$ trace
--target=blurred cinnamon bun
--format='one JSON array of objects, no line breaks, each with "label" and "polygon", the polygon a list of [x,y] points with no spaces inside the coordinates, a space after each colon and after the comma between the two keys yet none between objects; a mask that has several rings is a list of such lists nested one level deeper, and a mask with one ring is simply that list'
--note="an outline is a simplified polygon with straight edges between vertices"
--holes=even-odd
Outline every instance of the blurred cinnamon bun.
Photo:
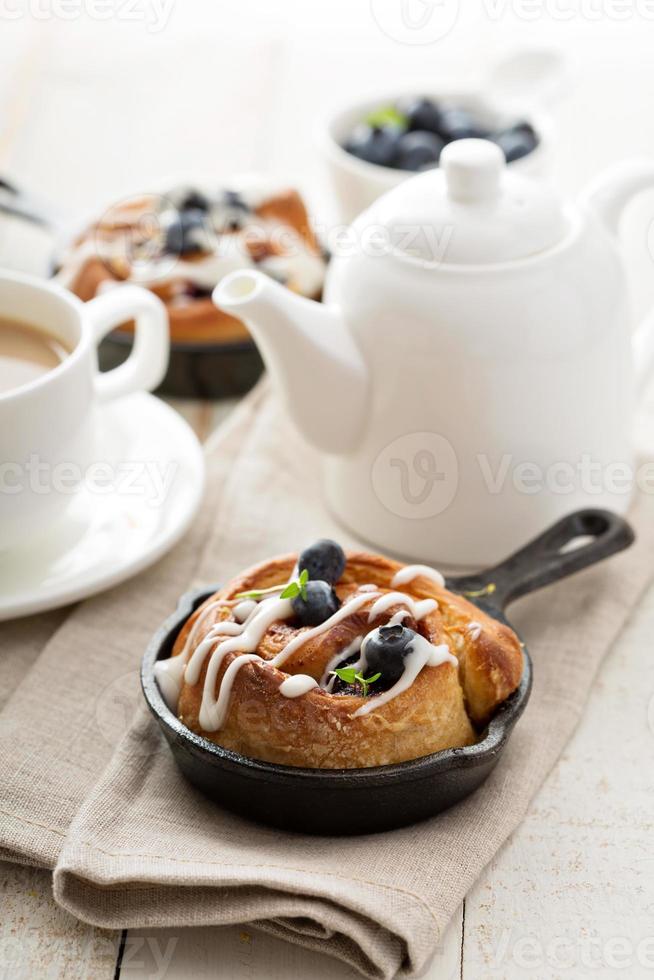
[{"label": "blurred cinnamon bun", "polygon": [[[311,298],[321,298],[326,262],[312,230],[302,197],[293,189],[265,187],[261,181],[240,181],[229,187],[210,191],[190,186],[179,186],[162,195],[144,195],[118,203],[88,227],[62,255],[56,279],[85,302],[121,282],[133,282],[151,289],[166,304],[173,343],[230,343],[246,340],[249,336],[243,322],[216,308],[211,300],[212,290],[224,276],[237,269],[256,267],[299,294]],[[119,329],[133,330],[130,323]]]}]

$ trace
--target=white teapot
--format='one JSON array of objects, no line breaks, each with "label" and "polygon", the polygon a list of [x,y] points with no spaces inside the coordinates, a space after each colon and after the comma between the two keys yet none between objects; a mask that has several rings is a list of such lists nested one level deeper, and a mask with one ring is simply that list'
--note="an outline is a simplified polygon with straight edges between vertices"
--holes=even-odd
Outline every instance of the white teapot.
[{"label": "white teapot", "polygon": [[622,164],[594,182],[576,205],[564,203],[546,185],[508,171],[500,149],[485,140],[460,140],[445,147],[439,168],[411,178],[381,198],[352,224],[348,254],[336,255],[330,266],[322,305],[300,298],[257,271],[236,272],[224,279],[214,293],[215,304],[247,322],[302,434],[324,453],[326,499],[332,511],[358,536],[397,555],[464,566],[496,562],[564,514],[584,505],[626,510],[634,483],[631,431],[637,388],[653,361],[652,320],[635,335],[637,358],[632,352],[628,295],[615,235],[622,208],[636,192],[654,184],[654,163]]}]

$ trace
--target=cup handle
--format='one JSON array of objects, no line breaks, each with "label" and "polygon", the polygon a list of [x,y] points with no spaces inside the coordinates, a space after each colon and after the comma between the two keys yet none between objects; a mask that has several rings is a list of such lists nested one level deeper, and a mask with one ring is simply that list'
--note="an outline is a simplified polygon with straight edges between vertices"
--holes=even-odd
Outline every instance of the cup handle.
[{"label": "cup handle", "polygon": [[139,391],[154,389],[163,379],[168,363],[170,345],[168,319],[165,307],[159,298],[144,288],[132,285],[124,285],[91,300],[84,307],[93,329],[97,345],[111,329],[131,320],[136,322],[133,348],[127,360],[120,366],[106,373],[98,373],[95,379],[96,391],[100,401],[107,401]]}]

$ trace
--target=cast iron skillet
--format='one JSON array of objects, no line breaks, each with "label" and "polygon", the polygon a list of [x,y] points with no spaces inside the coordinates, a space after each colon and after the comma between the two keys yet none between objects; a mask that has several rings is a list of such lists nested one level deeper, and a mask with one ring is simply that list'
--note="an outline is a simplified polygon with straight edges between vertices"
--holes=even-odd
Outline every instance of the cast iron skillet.
[{"label": "cast iron skillet", "polygon": [[[306,833],[341,835],[377,832],[396,828],[435,815],[468,796],[481,785],[496,764],[514,726],[526,706],[532,683],[532,663],[524,647],[524,671],[520,686],[501,707],[475,746],[450,749],[400,764],[354,770],[315,770],[257,761],[225,749],[189,731],[164,704],[154,677],[154,663],[169,656],[178,632],[191,613],[217,589],[207,588],[183,596],[177,609],[153,637],[144,656],[141,675],[143,691],[150,710],[156,718],[185,777],[210,798],[233,811],[260,822]],[[588,509],[567,516],[500,565],[474,575],[448,578],[447,585],[452,591],[469,594],[471,601],[495,618],[505,623],[504,608],[513,600],[593,564],[630,546],[635,536],[626,521],[609,511]]]}]

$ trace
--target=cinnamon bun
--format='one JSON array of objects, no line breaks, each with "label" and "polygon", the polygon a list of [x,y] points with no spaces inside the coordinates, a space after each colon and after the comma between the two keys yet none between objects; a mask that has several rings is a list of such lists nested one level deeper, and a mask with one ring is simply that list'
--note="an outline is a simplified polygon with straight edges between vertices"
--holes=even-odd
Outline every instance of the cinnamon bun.
[{"label": "cinnamon bun", "polygon": [[[211,299],[212,290],[225,275],[237,269],[256,267],[301,295],[315,299],[321,296],[326,263],[310,225],[303,199],[294,189],[266,187],[261,182],[241,180],[229,187],[211,191],[190,186],[172,187],[167,193],[133,198],[111,208],[80,235],[61,257],[57,279],[85,302],[120,282],[130,281],[151,289],[166,304],[173,343],[229,343],[247,340],[249,335],[243,322],[216,308]],[[124,324],[120,330],[133,330],[133,324]]]},{"label": "cinnamon bun", "polygon": [[513,631],[446,587],[440,573],[425,566],[407,566],[382,556],[361,552],[344,553],[336,543],[323,539],[301,553],[271,559],[243,573],[209,599],[188,619],[177,637],[170,659],[157,662],[156,678],[166,703],[189,729],[226,748],[255,759],[301,767],[333,769],[379,766],[414,759],[448,748],[474,744],[501,703],[519,686],[523,667],[522,646]]}]

